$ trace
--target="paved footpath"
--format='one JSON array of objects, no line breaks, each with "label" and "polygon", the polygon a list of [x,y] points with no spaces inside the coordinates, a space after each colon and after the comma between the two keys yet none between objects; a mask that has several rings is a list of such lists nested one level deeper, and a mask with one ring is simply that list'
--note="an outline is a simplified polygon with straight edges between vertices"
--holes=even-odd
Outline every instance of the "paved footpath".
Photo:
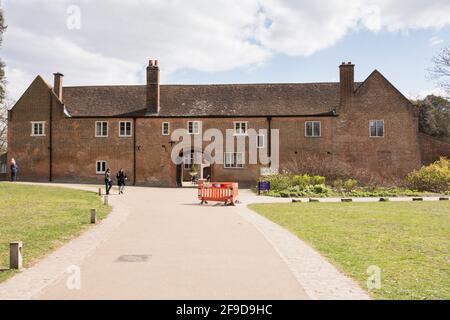
[{"label": "paved footpath", "polygon": [[[367,299],[368,295],[352,281],[340,273],[315,251],[284,229],[247,209],[245,204],[255,201],[253,195],[244,189],[241,198],[242,204],[235,207],[211,206],[198,206],[195,189],[169,189],[129,187],[123,196],[109,196],[114,211],[103,222],[54,252],[29,269],[0,285],[0,299],[321,299]],[[81,286],[79,290],[69,289],[68,284],[74,284],[77,266],[81,272]],[[91,186],[63,185],[68,187],[94,190]]]}]

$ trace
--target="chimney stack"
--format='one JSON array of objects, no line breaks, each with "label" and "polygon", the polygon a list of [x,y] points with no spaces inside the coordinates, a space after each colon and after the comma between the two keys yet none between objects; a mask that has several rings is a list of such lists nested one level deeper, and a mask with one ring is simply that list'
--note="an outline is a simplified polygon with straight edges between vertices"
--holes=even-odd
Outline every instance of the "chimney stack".
[{"label": "chimney stack", "polygon": [[149,60],[149,64],[147,68],[147,92],[146,101],[147,111],[150,113],[159,113],[160,109],[160,71],[159,67],[158,60]]},{"label": "chimney stack", "polygon": [[63,81],[64,75],[58,72],[59,73],[54,73],[54,85],[53,90],[56,95],[58,98],[58,99],[62,101],[63,87]]},{"label": "chimney stack", "polygon": [[347,63],[343,62],[340,66],[340,107],[350,104],[354,91],[354,65],[350,62]]}]

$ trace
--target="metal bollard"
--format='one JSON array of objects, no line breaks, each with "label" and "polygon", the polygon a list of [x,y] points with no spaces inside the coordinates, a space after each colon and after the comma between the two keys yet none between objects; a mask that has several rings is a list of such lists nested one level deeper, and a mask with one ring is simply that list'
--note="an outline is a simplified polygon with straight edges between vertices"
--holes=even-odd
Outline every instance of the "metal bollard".
[{"label": "metal bollard", "polygon": [[91,224],[96,224],[97,220],[96,209],[91,209]]},{"label": "metal bollard", "polygon": [[19,241],[20,242],[14,242],[10,243],[10,269],[14,269],[21,270],[22,268],[22,264],[23,260],[22,253],[23,244]]},{"label": "metal bollard", "polygon": [[109,204],[108,197],[109,196],[104,196],[104,205],[108,205]]}]

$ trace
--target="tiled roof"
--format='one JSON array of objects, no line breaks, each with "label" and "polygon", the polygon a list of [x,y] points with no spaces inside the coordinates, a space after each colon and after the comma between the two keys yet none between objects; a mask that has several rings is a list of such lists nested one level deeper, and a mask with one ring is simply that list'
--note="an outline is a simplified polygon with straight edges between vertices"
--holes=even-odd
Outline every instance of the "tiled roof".
[{"label": "tiled roof", "polygon": [[[245,116],[308,115],[327,113],[338,107],[339,101],[339,83],[309,83],[305,84],[236,84],[214,85],[161,85],[160,111],[159,116]],[[76,87],[63,87],[63,102],[71,115],[77,117],[114,117],[130,115],[141,116],[146,116],[146,85],[139,86],[98,86]]]}]

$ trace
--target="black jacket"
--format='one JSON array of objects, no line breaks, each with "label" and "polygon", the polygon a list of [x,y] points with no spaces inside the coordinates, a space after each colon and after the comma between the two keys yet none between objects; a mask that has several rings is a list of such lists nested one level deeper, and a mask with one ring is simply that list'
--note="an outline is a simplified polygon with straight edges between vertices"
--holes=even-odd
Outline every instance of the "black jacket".
[{"label": "black jacket", "polygon": [[123,172],[118,172],[116,176],[118,184],[121,185],[125,185],[125,183],[127,179],[127,177],[125,173]]}]

